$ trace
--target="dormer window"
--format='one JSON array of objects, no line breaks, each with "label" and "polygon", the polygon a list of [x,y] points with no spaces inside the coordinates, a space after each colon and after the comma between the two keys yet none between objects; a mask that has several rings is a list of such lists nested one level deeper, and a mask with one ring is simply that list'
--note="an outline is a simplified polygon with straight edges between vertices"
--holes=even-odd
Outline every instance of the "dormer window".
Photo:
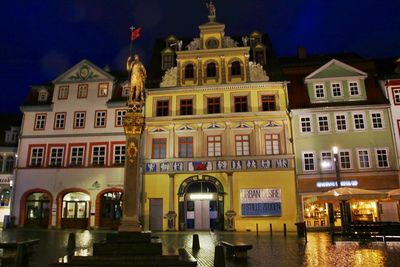
[{"label": "dormer window", "polygon": [[174,54],[170,53],[166,53],[168,54],[163,54],[162,57],[162,70],[167,70],[173,67],[174,65]]},{"label": "dormer window", "polygon": [[339,83],[333,83],[331,84],[332,96],[335,97],[341,97],[342,95],[341,84]]},{"label": "dormer window", "polygon": [[215,78],[216,76],[216,64],[212,62],[212,63],[207,64],[206,72],[207,78]]},{"label": "dormer window", "polygon": [[233,63],[232,61],[231,71],[231,75],[234,76],[240,76],[241,74],[241,65],[239,61],[234,61]]},{"label": "dormer window", "polygon": [[194,79],[194,65],[192,64],[188,64],[187,66],[186,64],[185,71],[185,79]]},{"label": "dormer window", "polygon": [[38,97],[38,101],[41,102],[46,102],[48,97],[48,94],[47,90],[41,90],[40,92],[39,90]]},{"label": "dormer window", "polygon": [[359,87],[358,82],[354,81],[350,82],[349,83],[349,90],[350,96],[356,96],[360,95],[360,91]]},{"label": "dormer window", "polygon": [[314,84],[314,90],[316,99],[317,98],[325,98],[325,91],[324,84]]}]

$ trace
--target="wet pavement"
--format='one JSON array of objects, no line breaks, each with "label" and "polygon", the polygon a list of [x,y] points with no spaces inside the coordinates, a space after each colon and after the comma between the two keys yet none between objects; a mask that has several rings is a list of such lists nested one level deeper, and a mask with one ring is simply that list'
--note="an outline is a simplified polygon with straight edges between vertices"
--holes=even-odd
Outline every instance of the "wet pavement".
[{"label": "wet pavement", "polygon": [[[367,267],[372,266],[400,266],[400,242],[388,242],[385,246],[384,242],[372,242],[360,244],[356,242],[338,242],[332,244],[330,237],[327,233],[309,233],[307,244],[303,238],[298,238],[295,233],[288,233],[286,238],[280,233],[276,233],[272,236],[268,233],[260,233],[258,238],[254,232],[176,232],[172,233],[166,232],[157,232],[152,234],[162,240],[164,253],[172,252],[181,247],[186,248],[198,261],[198,266],[205,267],[213,266],[215,246],[221,241],[240,241],[254,245],[253,249],[248,252],[249,257],[247,262],[226,261],[226,267],[253,266],[332,266],[338,267],[357,266]],[[12,241],[26,239],[40,239],[30,262],[30,267],[44,267],[48,264],[67,254],[68,235],[72,232],[76,233],[77,248],[90,248],[94,242],[98,242],[104,239],[107,231],[40,230],[26,229],[9,229],[1,232],[0,241]],[[195,233],[199,234],[200,250],[195,251],[191,249],[192,245],[192,237]]]}]

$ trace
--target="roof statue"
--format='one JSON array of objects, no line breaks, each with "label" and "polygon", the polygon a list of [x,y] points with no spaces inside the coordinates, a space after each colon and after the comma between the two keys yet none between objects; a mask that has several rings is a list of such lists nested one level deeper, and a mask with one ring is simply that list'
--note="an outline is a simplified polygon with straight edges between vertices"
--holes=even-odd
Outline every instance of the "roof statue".
[{"label": "roof statue", "polygon": [[131,57],[128,58],[126,66],[127,69],[130,73],[130,87],[129,102],[132,102],[133,100],[138,101],[144,101],[144,86],[147,74],[144,66],[140,60],[138,54],[134,55],[134,60],[131,59]]},{"label": "roof statue", "polygon": [[206,4],[207,7],[209,12],[209,16],[208,16],[211,22],[215,21],[216,15],[216,8],[212,1],[210,0]]}]

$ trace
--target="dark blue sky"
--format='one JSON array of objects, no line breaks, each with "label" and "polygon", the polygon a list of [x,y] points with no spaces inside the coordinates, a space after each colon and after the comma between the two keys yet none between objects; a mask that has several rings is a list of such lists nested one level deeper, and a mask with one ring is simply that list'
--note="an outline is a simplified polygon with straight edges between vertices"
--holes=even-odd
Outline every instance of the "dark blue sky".
[{"label": "dark blue sky", "polygon": [[[137,45],[137,50],[145,62],[149,62],[150,52],[154,38],[175,34],[177,37],[198,36],[198,25],[207,21],[207,11],[205,7],[205,0],[44,0],[15,0],[13,1],[2,1],[0,13],[0,95],[1,99],[0,112],[17,111],[24,100],[31,84],[48,83],[73,65],[85,58],[102,67],[107,64],[114,70],[123,69],[129,48],[129,25],[142,25],[142,36]],[[226,24],[226,35],[243,35],[255,30],[269,33],[275,50],[279,56],[294,55],[298,46],[306,47],[309,54],[353,51],[369,58],[400,56],[400,0],[338,0],[332,1],[324,0],[215,0],[218,21]]]}]

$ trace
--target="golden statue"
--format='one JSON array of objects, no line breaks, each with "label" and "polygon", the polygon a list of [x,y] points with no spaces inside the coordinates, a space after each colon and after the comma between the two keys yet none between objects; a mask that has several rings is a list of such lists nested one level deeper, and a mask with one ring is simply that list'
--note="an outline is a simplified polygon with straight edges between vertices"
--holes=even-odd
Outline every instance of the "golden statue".
[{"label": "golden statue", "polygon": [[141,61],[140,62],[139,57],[136,53],[136,55],[134,55],[134,60],[131,59],[131,57],[128,57],[126,65],[127,71],[130,72],[130,87],[129,102],[130,104],[133,100],[138,101],[144,101],[144,90],[145,82],[147,75],[146,69],[145,68]]}]

